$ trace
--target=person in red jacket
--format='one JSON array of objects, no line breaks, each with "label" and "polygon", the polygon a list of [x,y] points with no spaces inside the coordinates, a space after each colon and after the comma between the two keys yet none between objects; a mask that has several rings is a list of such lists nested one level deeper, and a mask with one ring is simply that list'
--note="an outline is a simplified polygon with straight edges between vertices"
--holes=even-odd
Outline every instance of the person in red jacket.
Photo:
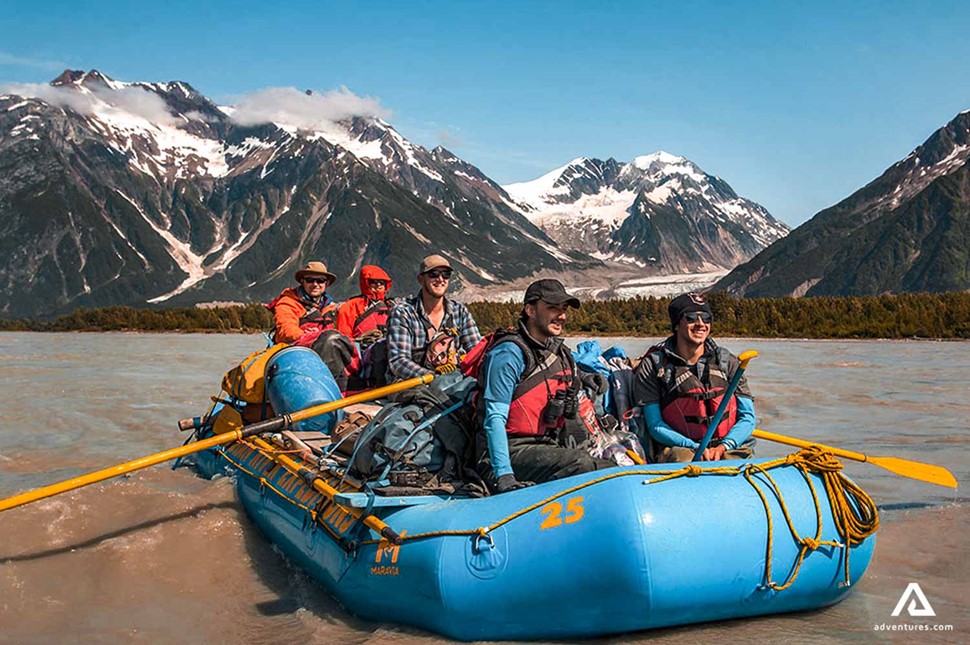
[{"label": "person in red jacket", "polygon": [[373,265],[366,265],[361,268],[359,278],[360,294],[349,299],[339,307],[336,322],[337,330],[356,341],[360,342],[365,337],[361,343],[362,349],[383,337],[389,310],[393,303],[387,296],[392,286],[392,280],[381,267]]}]

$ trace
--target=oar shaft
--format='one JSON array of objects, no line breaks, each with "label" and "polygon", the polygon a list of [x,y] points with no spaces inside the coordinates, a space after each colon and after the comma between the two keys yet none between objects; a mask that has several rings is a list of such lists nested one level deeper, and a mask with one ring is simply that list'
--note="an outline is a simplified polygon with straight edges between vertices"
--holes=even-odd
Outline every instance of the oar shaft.
[{"label": "oar shaft", "polygon": [[805,448],[814,446],[823,448],[833,455],[860,462],[865,462],[869,461],[868,455],[803,440],[758,429],[754,429],[752,436],[757,438],[802,448]]},{"label": "oar shaft", "polygon": [[435,377],[429,374],[368,391],[286,415],[248,425],[243,428],[224,433],[189,444],[150,455],[17,495],[0,501],[0,512],[138,470],[257,434],[284,429],[297,421],[333,411],[350,405],[383,397],[420,385],[430,383]]},{"label": "oar shaft", "polygon": [[737,388],[750,360],[758,356],[758,351],[750,350],[742,353],[739,358],[740,364],[732,378],[719,406],[712,419],[704,436],[694,454],[692,461],[699,461],[704,452],[708,446]]},{"label": "oar shaft", "polygon": [[289,421],[293,423],[338,409],[359,403],[371,401],[375,399],[384,397],[422,385],[431,383],[434,379],[434,374],[428,374],[403,381],[378,388],[361,392],[357,394],[346,397],[334,402],[326,403],[289,414]]},{"label": "oar shaft", "polygon": [[0,501],[0,512],[55,495],[102,481],[216,446],[238,440],[244,432],[240,429],[213,437],[191,444],[167,450],[130,461],[17,495]]}]

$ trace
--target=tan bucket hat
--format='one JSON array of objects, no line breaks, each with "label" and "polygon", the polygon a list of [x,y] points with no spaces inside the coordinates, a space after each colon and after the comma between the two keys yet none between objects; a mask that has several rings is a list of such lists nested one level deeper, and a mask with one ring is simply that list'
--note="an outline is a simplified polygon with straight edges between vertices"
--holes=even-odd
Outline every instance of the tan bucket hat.
[{"label": "tan bucket hat", "polygon": [[336,275],[328,271],[327,267],[323,262],[315,261],[311,261],[303,268],[297,271],[294,275],[297,282],[301,282],[306,275],[322,275],[326,277],[333,283],[336,279]]}]

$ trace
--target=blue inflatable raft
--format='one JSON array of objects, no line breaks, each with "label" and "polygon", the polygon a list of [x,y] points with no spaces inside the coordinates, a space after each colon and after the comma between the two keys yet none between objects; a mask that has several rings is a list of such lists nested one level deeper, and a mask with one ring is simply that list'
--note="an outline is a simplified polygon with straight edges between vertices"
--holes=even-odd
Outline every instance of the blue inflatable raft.
[{"label": "blue inflatable raft", "polygon": [[[212,451],[197,466],[205,476],[228,470],[235,474],[239,497],[248,516],[285,555],[305,570],[352,613],[366,619],[412,625],[460,640],[573,639],[692,623],[814,609],[841,601],[865,572],[873,552],[875,537],[859,531],[864,519],[873,531],[877,522],[871,500],[833,467],[831,457],[807,450],[785,459],[618,467],[479,499],[439,496],[384,497],[348,478],[319,448],[329,440],[320,433],[283,434],[236,442]],[[403,538],[400,546],[383,539],[361,521],[368,516],[380,518]],[[323,495],[320,487],[337,489],[336,495]]]}]

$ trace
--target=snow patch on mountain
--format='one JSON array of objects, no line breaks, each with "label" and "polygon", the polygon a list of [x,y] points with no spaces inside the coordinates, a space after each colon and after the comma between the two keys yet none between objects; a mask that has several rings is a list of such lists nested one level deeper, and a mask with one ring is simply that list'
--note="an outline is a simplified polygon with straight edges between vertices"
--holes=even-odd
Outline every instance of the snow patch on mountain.
[{"label": "snow patch on mountain", "polygon": [[720,226],[739,225],[749,233],[754,242],[762,248],[787,234],[788,228],[773,218],[763,207],[737,196],[723,180],[706,173],[688,159],[662,150],[651,154],[638,156],[628,163],[619,163],[612,159],[605,161],[580,157],[532,181],[509,184],[503,187],[527,218],[565,246],[589,253],[595,257],[645,266],[642,248],[639,254],[626,249],[637,239],[616,240],[620,230],[632,215],[650,220],[657,208],[696,222],[706,219]]},{"label": "snow patch on mountain", "polygon": [[124,193],[116,189],[116,193],[127,201],[150,227],[164,240],[169,254],[187,276],[183,282],[174,290],[166,294],[148,300],[149,303],[156,303],[164,301],[184,291],[205,278],[205,272],[203,268],[204,256],[197,255],[191,250],[190,245],[178,239],[167,230],[157,225],[143,210],[137,203]]},{"label": "snow patch on mountain", "polygon": [[587,159],[580,157],[533,180],[526,182],[513,183],[501,186],[514,199],[524,204],[537,208],[549,203],[550,196],[568,194],[569,187],[566,181],[560,181],[564,176],[567,169],[571,167],[583,164]]},{"label": "snow patch on mountain", "polygon": [[893,192],[877,201],[876,206],[886,205],[890,209],[894,209],[920,192],[935,180],[952,172],[966,165],[970,159],[970,145],[955,145],[947,156],[929,165],[925,165],[915,153],[898,165],[904,165],[907,161],[911,167],[897,185]]},{"label": "snow patch on mountain", "polygon": [[569,205],[555,204],[536,205],[536,211],[528,215],[530,220],[540,228],[571,223],[582,223],[596,227],[616,228],[629,216],[629,209],[636,196],[636,191],[631,190],[619,191],[610,187],[605,187],[593,195],[583,195],[575,202]]}]

